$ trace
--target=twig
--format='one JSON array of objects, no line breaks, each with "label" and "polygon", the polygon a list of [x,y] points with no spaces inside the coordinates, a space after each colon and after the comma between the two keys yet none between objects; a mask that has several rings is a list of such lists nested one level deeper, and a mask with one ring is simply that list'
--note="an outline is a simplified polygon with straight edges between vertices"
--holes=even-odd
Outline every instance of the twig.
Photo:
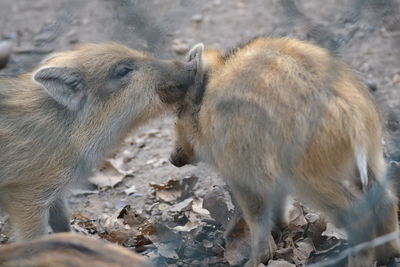
[{"label": "twig", "polygon": [[400,232],[396,231],[379,237],[374,239],[373,240],[361,243],[353,247],[351,247],[345,250],[333,259],[324,262],[320,262],[308,265],[306,266],[309,267],[317,267],[333,265],[353,254],[355,254],[365,249],[373,248],[382,245],[395,239],[399,237],[400,237]]},{"label": "twig", "polygon": [[30,47],[27,47],[23,48],[14,48],[13,52],[17,54],[28,54],[32,53],[39,54],[48,54],[52,52],[53,52],[54,49],[50,48],[44,48]]}]

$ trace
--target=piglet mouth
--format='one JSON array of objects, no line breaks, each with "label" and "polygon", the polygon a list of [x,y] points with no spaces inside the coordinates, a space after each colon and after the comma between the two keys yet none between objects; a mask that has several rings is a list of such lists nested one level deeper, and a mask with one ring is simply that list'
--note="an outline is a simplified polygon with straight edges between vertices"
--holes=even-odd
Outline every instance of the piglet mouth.
[{"label": "piglet mouth", "polygon": [[173,104],[183,100],[186,94],[187,86],[183,85],[175,84],[167,84],[167,83],[162,85],[156,90],[158,94],[161,101],[166,104]]}]

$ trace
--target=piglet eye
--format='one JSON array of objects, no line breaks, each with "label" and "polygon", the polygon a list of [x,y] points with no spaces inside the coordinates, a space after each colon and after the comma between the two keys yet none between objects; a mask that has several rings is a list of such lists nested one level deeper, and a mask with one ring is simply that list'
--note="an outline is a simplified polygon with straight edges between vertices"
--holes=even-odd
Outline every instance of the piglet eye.
[{"label": "piglet eye", "polygon": [[115,73],[115,78],[121,78],[125,76],[133,70],[133,68],[129,66],[120,66],[116,68]]},{"label": "piglet eye", "polygon": [[115,66],[115,67],[112,72],[111,77],[114,79],[120,79],[124,77],[133,71],[136,67],[136,65],[132,62],[122,62]]}]

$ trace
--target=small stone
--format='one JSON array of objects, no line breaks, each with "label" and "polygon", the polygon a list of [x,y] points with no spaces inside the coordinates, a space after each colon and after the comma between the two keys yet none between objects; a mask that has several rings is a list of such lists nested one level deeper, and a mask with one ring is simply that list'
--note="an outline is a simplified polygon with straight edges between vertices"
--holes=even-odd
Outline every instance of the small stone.
[{"label": "small stone", "polygon": [[213,242],[212,242],[208,240],[204,240],[203,239],[202,244],[205,248],[212,248],[214,246]]},{"label": "small stone", "polygon": [[192,16],[191,21],[197,23],[201,23],[203,20],[203,16],[200,14],[196,14]]},{"label": "small stone", "polygon": [[8,242],[9,241],[9,237],[3,234],[0,234],[0,244],[4,244]]},{"label": "small stone", "polygon": [[221,0],[214,0],[213,5],[216,6],[220,6],[221,4]]},{"label": "small stone", "polygon": [[367,86],[371,92],[376,92],[378,88],[377,84],[374,82],[370,80],[366,80],[365,82]]}]

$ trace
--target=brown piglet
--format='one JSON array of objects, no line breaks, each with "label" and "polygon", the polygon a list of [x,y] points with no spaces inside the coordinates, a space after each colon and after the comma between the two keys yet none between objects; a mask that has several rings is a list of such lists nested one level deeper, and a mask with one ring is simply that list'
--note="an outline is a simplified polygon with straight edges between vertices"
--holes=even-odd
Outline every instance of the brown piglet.
[{"label": "brown piglet", "polygon": [[189,85],[193,84],[197,65],[194,61],[185,63],[173,61],[155,59],[146,53],[137,51],[115,43],[107,44],[84,44],[73,50],[56,54],[44,60],[34,71],[15,77],[0,77],[0,206],[8,213],[20,239],[29,239],[46,234],[48,222],[54,232],[64,232],[70,229],[69,218],[64,199],[65,190],[72,180],[85,179],[131,130],[153,118],[175,108],[177,101],[183,98]]},{"label": "brown piglet", "polygon": [[[386,169],[382,149],[382,127],[380,113],[374,100],[366,87],[347,65],[324,49],[300,40],[285,38],[257,38],[226,54],[212,49],[203,51],[203,45],[198,45],[191,50],[188,57],[189,62],[195,60],[198,64],[195,83],[188,91],[177,112],[175,151],[171,155],[171,161],[176,167],[203,161],[215,167],[223,175],[242,211],[250,230],[252,251],[246,266],[256,266],[261,262],[265,262],[273,256],[268,244],[271,229],[282,213],[286,198],[290,194],[314,208],[323,212],[339,227],[343,227],[347,232],[350,245],[355,245],[398,230],[396,198],[385,178]],[[348,259],[349,266],[371,266],[375,260],[384,263],[399,255],[399,240],[395,239],[376,248],[364,250]]]}]

